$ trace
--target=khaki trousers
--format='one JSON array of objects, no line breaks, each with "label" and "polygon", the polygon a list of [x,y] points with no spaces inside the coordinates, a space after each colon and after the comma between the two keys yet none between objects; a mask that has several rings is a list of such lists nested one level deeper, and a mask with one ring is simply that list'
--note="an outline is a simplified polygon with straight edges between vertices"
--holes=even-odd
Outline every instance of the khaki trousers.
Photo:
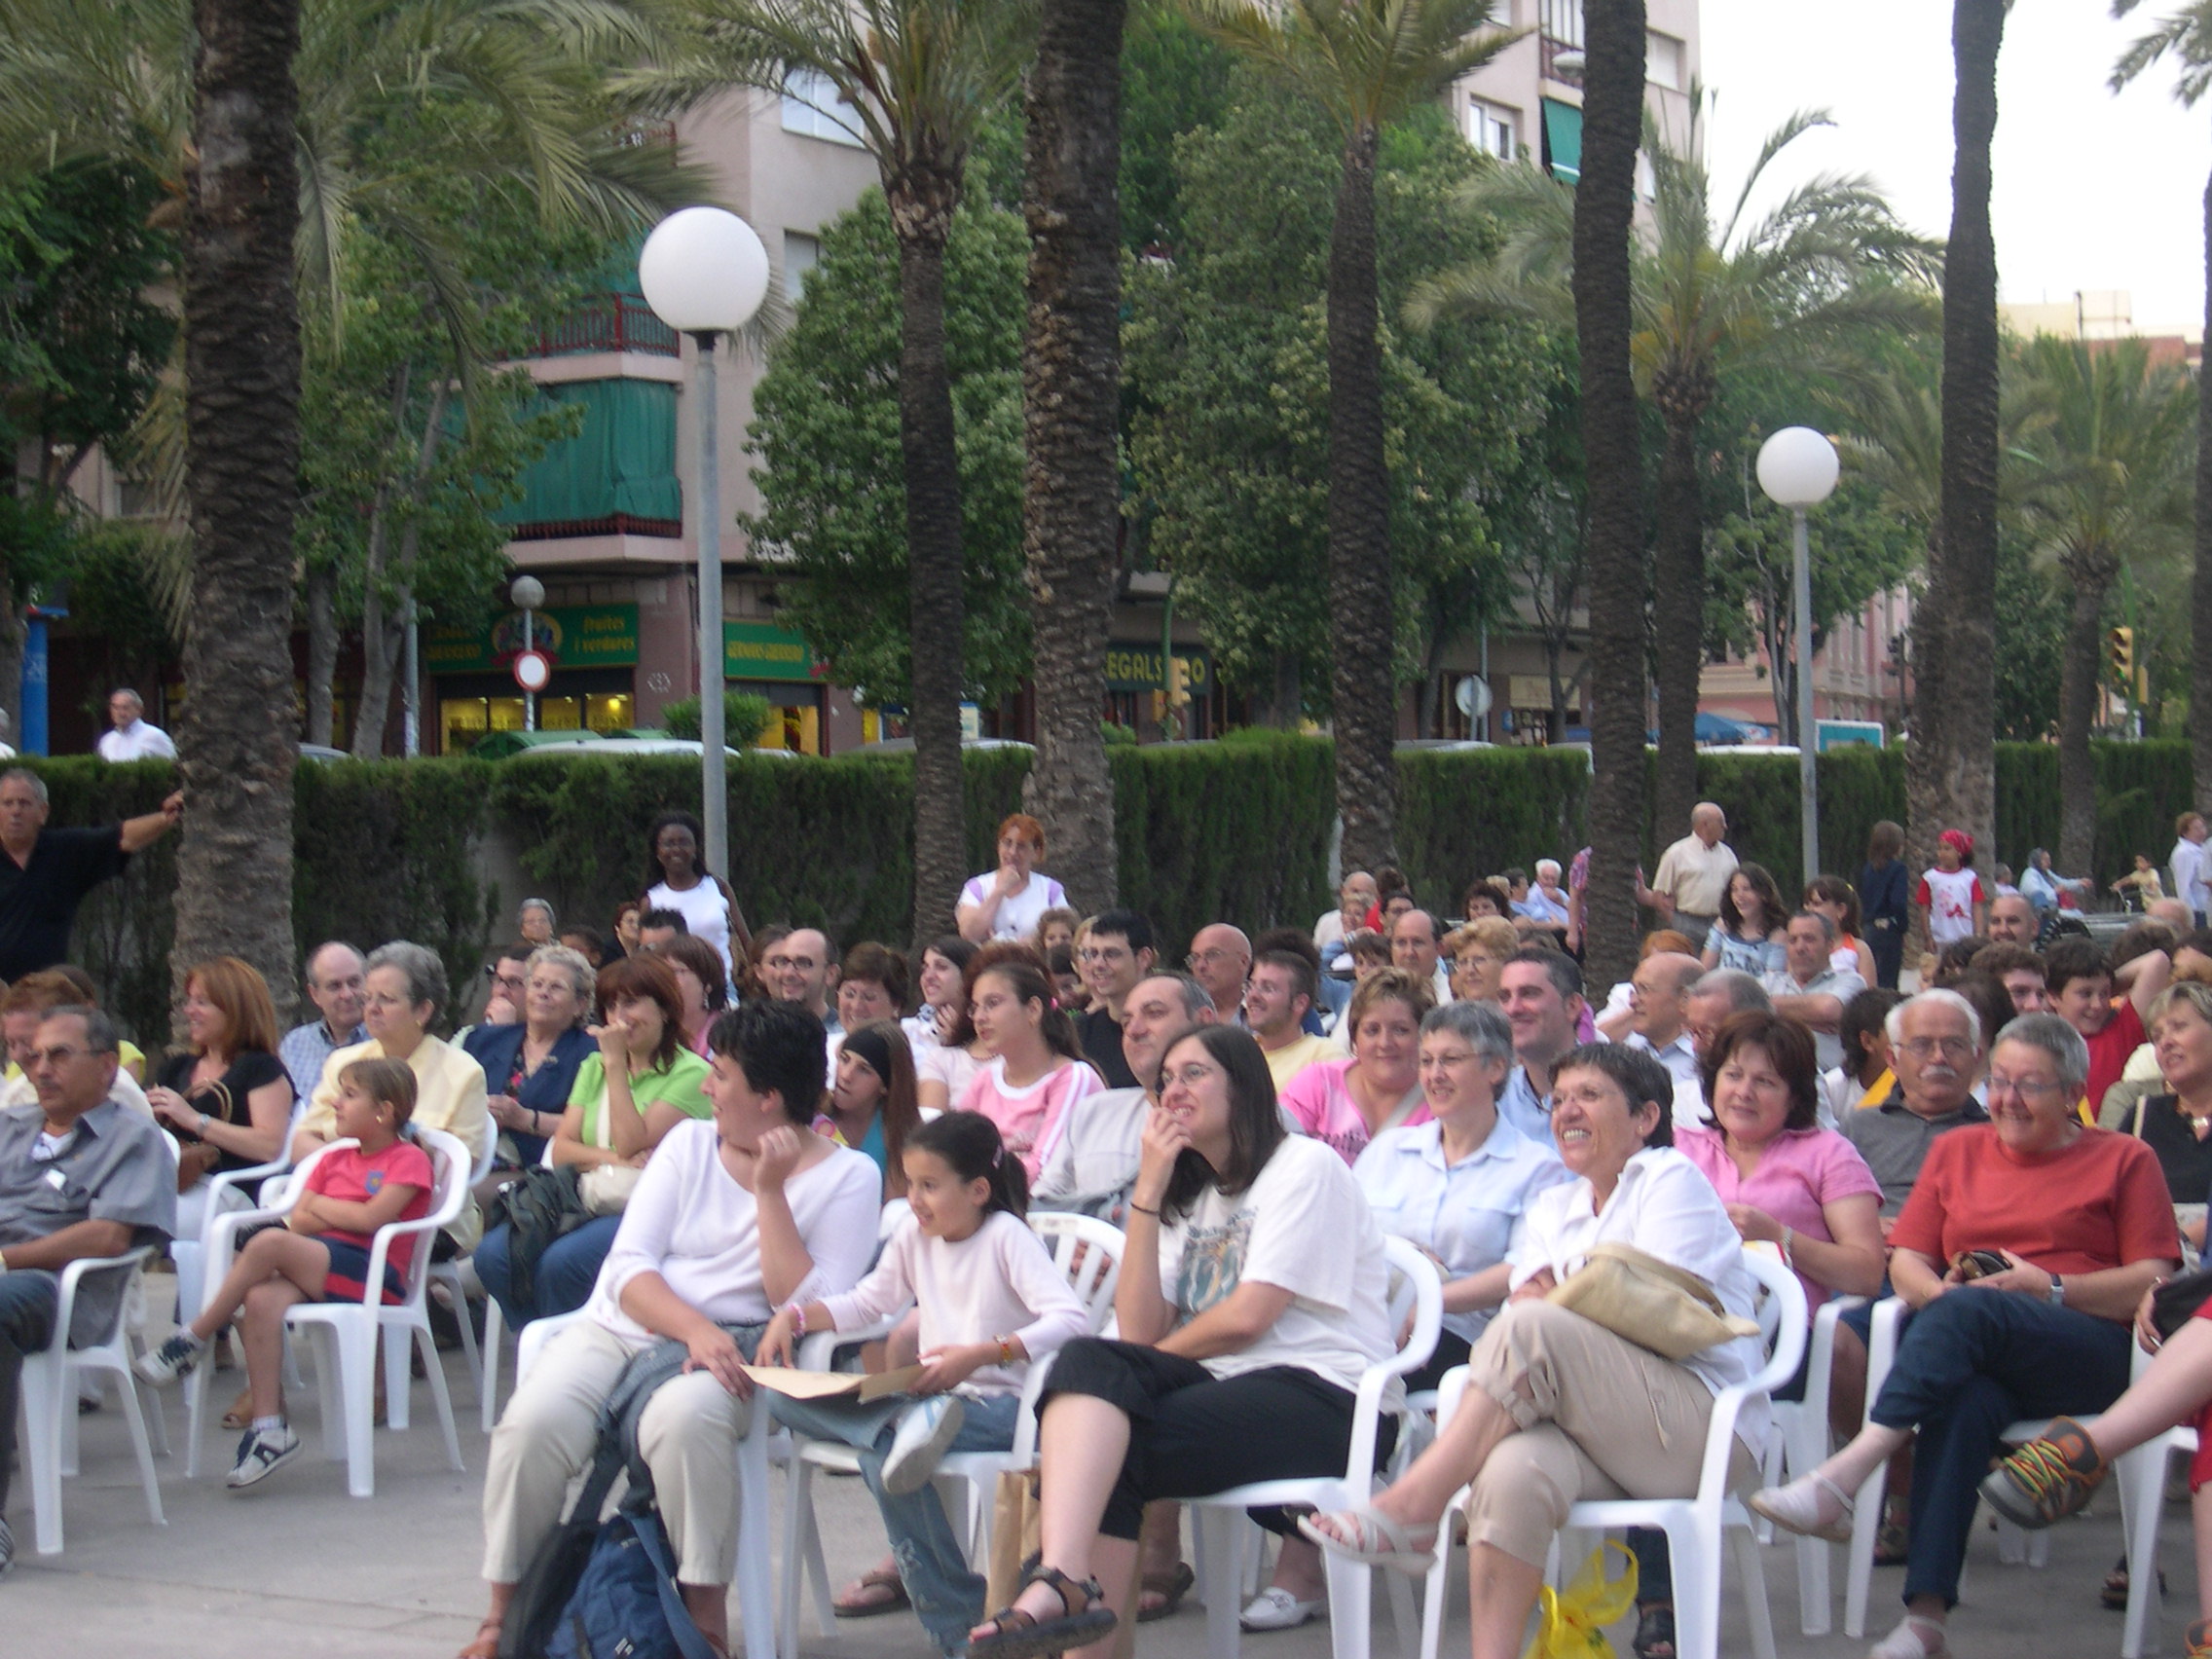
[{"label": "khaki trousers", "polygon": [[[494,1583],[517,1582],[540,1542],[559,1522],[571,1482],[586,1470],[596,1450],[598,1414],[635,1348],[597,1321],[587,1317],[550,1341],[511,1399],[492,1437],[483,1505],[486,1544],[483,1576]],[[658,1389],[639,1419],[640,1452],[653,1478],[656,1499],[676,1554],[679,1579],[685,1584],[726,1585],[735,1561],[738,1499],[737,1446],[749,1423],[751,1403],[732,1397],[710,1374],[695,1372],[674,1378]]]},{"label": "khaki trousers", "polygon": [[[1468,1506],[1469,1536],[1541,1569],[1551,1542],[1576,1500],[1688,1496],[1698,1489],[1714,1395],[1694,1374],[1577,1314],[1539,1300],[1510,1304],[1497,1314],[1472,1351],[1469,1380],[1507,1413],[1520,1429],[1493,1450],[1475,1478]],[[1747,1486],[1756,1474],[1755,1462],[1739,1439],[1730,1467],[1731,1489]]]}]

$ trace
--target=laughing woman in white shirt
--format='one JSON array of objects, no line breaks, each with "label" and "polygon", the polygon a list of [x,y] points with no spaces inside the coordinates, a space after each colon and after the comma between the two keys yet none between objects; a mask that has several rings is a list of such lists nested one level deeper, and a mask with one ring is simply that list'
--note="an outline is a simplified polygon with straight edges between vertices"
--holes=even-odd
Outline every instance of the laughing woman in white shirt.
[{"label": "laughing woman in white shirt", "polygon": [[491,1610],[460,1659],[494,1659],[513,1590],[596,1449],[598,1413],[632,1356],[664,1341],[688,1349],[687,1369],[660,1387],[640,1417],[638,1440],[669,1530],[684,1603],[703,1633],[727,1651],[726,1594],[736,1544],[736,1446],[750,1419],[752,1386],[742,1368],[777,1307],[843,1292],[858,1282],[874,1251],[882,1177],[871,1160],[814,1133],[810,1126],[826,1082],[823,1024],[797,1006],[761,1001],[721,1015],[711,1032],[713,1123],[686,1121],[669,1132],[645,1169],[581,1320],[555,1337],[514,1394],[493,1437],[483,1506]]},{"label": "laughing woman in white shirt", "polygon": [[[1755,1338],[1725,1342],[1677,1364],[1544,1299],[1547,1292],[1581,1268],[1598,1242],[1622,1243],[1659,1257],[1708,1283],[1730,1314],[1751,1316],[1756,1284],[1742,1264],[1740,1238],[1710,1181],[1671,1144],[1672,1080],[1649,1054],[1601,1043],[1572,1050],[1556,1067],[1552,1122],[1561,1159],[1574,1179],[1534,1197],[1512,1267],[1510,1299],[1473,1349],[1466,1400],[1436,1441],[1371,1507],[1309,1517],[1300,1528],[1327,1550],[1424,1573],[1445,1506],[1457,1489],[1472,1483],[1468,1527],[1473,1659],[1515,1659],[1552,1540],[1579,1498],[1678,1496],[1697,1489],[1713,1399],[1720,1388],[1750,1380],[1760,1358]],[[1752,1480],[1768,1416],[1763,1398],[1744,1404],[1730,1475],[1738,1487]]]}]

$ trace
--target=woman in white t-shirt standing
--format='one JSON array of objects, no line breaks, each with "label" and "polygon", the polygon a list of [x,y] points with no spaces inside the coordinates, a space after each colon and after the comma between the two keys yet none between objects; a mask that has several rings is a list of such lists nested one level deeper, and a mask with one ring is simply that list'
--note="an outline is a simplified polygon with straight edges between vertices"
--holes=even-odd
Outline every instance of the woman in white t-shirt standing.
[{"label": "woman in white t-shirt standing", "polygon": [[743,915],[726,882],[701,866],[703,830],[697,818],[684,811],[667,811],[654,818],[648,831],[648,885],[642,899],[646,909],[667,909],[683,915],[689,933],[715,946],[727,969],[733,964],[733,939],[738,951],[750,951],[751,940]]},{"label": "woman in white t-shirt standing", "polygon": [[956,1100],[957,1109],[981,1113],[997,1124],[1009,1152],[1019,1158],[1033,1182],[1074,1105],[1104,1088],[1104,1081],[1084,1057],[1071,1020],[1054,1003],[1051,983],[1034,950],[1008,943],[979,953],[970,968],[970,1019],[977,1041],[989,1047],[993,1055],[970,1080]]},{"label": "woman in white t-shirt standing", "polygon": [[1040,1409],[1041,1560],[1014,1604],[970,1635],[970,1659],[1019,1659],[1051,1651],[1103,1659],[1103,1641],[1134,1608],[1120,1600],[1132,1583],[1143,1504],[1155,1499],[1199,1496],[1256,1480],[1340,1475],[1348,1455],[1356,1388],[1365,1369],[1392,1353],[1383,1237],[1346,1163],[1325,1145],[1285,1131],[1262,1051],[1247,1031],[1208,1025],[1178,1038],[1162,1057],[1161,1104],[1147,1116],[1115,1309],[1123,1340],[1079,1339],[1062,1349]]},{"label": "woman in white t-shirt standing", "polygon": [[1034,870],[1045,855],[1044,827],[1031,815],[1016,813],[1005,818],[996,833],[1000,864],[995,871],[967,881],[955,908],[959,934],[979,945],[993,940],[1026,940],[1035,936],[1043,912],[1067,904],[1061,884]]}]

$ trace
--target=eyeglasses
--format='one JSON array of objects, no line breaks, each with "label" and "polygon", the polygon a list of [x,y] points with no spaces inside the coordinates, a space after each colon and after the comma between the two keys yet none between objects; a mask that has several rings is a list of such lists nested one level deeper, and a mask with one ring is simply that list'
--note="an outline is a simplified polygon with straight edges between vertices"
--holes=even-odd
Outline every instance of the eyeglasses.
[{"label": "eyeglasses", "polygon": [[812,971],[818,964],[810,957],[783,955],[773,955],[765,958],[764,965],[772,969],[793,969],[801,971]]},{"label": "eyeglasses", "polygon": [[1976,1051],[1976,1045],[1966,1038],[1917,1038],[1906,1040],[1899,1046],[1900,1051],[1916,1060],[1926,1060],[1939,1055],[1957,1061],[1971,1059]]},{"label": "eyeglasses", "polygon": [[1079,960],[1087,963],[1108,964],[1130,959],[1132,953],[1123,947],[1087,947],[1079,953]]},{"label": "eyeglasses", "polygon": [[2055,1080],[2012,1078],[1993,1071],[1987,1077],[1988,1091],[1994,1095],[2001,1090],[2015,1093],[2026,1099],[2034,1100],[2046,1099],[2065,1092],[2065,1085]]},{"label": "eyeglasses", "polygon": [[1185,1066],[1178,1071],[1170,1072],[1163,1069],[1161,1075],[1161,1088],[1171,1085],[1179,1085],[1187,1088],[1196,1088],[1217,1074],[1215,1070],[1201,1064],[1194,1063]]}]

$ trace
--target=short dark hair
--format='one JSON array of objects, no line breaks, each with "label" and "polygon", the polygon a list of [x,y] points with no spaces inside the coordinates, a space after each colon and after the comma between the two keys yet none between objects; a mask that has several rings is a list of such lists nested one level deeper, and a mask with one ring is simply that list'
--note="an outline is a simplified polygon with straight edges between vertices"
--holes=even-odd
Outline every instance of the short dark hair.
[{"label": "short dark hair", "polygon": [[2053,941],[2043,957],[2046,988],[2053,997],[2059,994],[2072,979],[2111,976],[2111,965],[2105,953],[2091,939],[2068,937]]},{"label": "short dark hair", "polygon": [[1293,997],[1303,995],[1311,1007],[1317,997],[1317,976],[1310,962],[1302,954],[1288,950],[1270,950],[1258,956],[1253,967],[1271,966],[1291,975]]},{"label": "short dark hair", "polygon": [[1820,1101],[1817,1048],[1810,1030],[1797,1020],[1782,1014],[1755,1010],[1732,1014],[1718,1027],[1698,1062],[1700,1082],[1707,1103],[1706,1124],[1719,1127],[1712,1109],[1719,1070],[1743,1048],[1757,1048],[1763,1051],[1788,1088],[1790,1106],[1784,1124],[1785,1130],[1802,1130],[1817,1127]]},{"label": "short dark hair", "polygon": [[653,1070],[667,1070],[674,1062],[684,1040],[681,987],[669,963],[651,952],[643,952],[611,962],[598,972],[594,994],[603,1016],[610,1014],[617,1001],[651,1000],[660,1012],[664,1027],[652,1058]]},{"label": "short dark hair", "polygon": [[1279,927],[1263,930],[1253,940],[1255,962],[1273,952],[1286,952],[1302,956],[1316,976],[1322,971],[1320,953],[1309,936],[1302,930],[1292,927]]},{"label": "short dark hair", "polygon": [[2028,947],[2009,942],[1994,942],[1976,952],[1970,963],[1971,971],[2002,979],[2004,975],[2024,970],[2033,971],[2041,977],[2046,970],[2044,959]]},{"label": "short dark hair", "polygon": [[2113,971],[2154,951],[2170,952],[2177,947],[2177,931],[2165,922],[2155,918],[2145,917],[2129,925],[2111,948],[2108,960]]},{"label": "short dark hair", "polygon": [[680,935],[687,935],[689,931],[687,919],[682,911],[665,908],[652,908],[642,911],[638,920],[641,932],[646,929],[669,929]]},{"label": "short dark hair", "polygon": [[845,981],[860,981],[879,985],[896,1009],[903,1015],[908,1007],[909,975],[905,959],[891,948],[876,941],[866,940],[856,944],[846,954],[841,978]]},{"label": "short dark hair", "polygon": [[682,963],[700,979],[703,989],[703,1005],[708,1012],[719,1012],[727,1005],[727,968],[719,951],[705,940],[689,934],[680,934],[668,942],[662,957],[668,963]]},{"label": "short dark hair", "polygon": [[1674,1081],[1664,1064],[1650,1053],[1627,1046],[1600,1041],[1571,1048],[1552,1068],[1555,1088],[1559,1077],[1570,1069],[1594,1069],[1603,1073],[1621,1089],[1633,1112],[1649,1103],[1659,1107],[1657,1124],[1644,1136],[1645,1147],[1670,1147],[1674,1145],[1672,1115]]},{"label": "short dark hair", "polygon": [[1942,946],[1937,955],[1937,963],[1932,983],[1937,987],[1949,986],[1968,973],[1974,958],[1993,941],[1984,935],[1972,935],[1966,938],[1952,940]]},{"label": "short dark hair", "polygon": [[120,1049],[120,1037],[116,1027],[105,1013],[92,1005],[79,1004],[62,1004],[47,1009],[40,1016],[41,1023],[54,1019],[67,1017],[82,1020],[88,1051],[98,1054],[117,1053]]},{"label": "short dark hair", "polygon": [[1838,1025],[1838,1039],[1844,1053],[1843,1065],[1847,1074],[1856,1077],[1865,1057],[1862,1040],[1866,1035],[1883,1032],[1889,1012],[1902,1001],[1901,993],[1894,988],[1869,987],[1846,1001]]},{"label": "short dark hair", "polygon": [[942,1160],[961,1181],[983,1179],[989,1188],[983,1213],[1004,1210],[1019,1219],[1027,1215],[1028,1190],[1025,1167],[1018,1157],[1008,1153],[996,1123],[977,1111],[947,1111],[910,1130],[904,1137],[903,1150],[927,1152]]},{"label": "short dark hair", "polygon": [[1504,966],[1516,964],[1531,964],[1544,968],[1561,999],[1584,996],[1584,981],[1580,967],[1563,951],[1544,945],[1527,945],[1513,952]]},{"label": "short dark hair", "polygon": [[1156,948],[1154,930],[1148,919],[1140,913],[1128,908],[1112,908],[1101,913],[1091,920],[1089,931],[1091,937],[1109,935],[1123,938],[1133,954]]},{"label": "short dark hair", "polygon": [[733,1061],[756,1094],[777,1093],[788,1121],[803,1127],[813,1122],[827,1086],[826,1027],[821,1019],[799,1005],[756,998],[718,1016],[709,1033],[710,1050]]},{"label": "short dark hair", "polygon": [[[1232,1196],[1247,1191],[1289,1133],[1278,1110],[1274,1086],[1263,1052],[1249,1032],[1236,1026],[1200,1025],[1183,1033],[1168,1044],[1167,1054],[1189,1042],[1198,1042],[1226,1072],[1230,1101],[1230,1150],[1226,1168],[1217,1171],[1202,1156],[1188,1147],[1179,1154],[1161,1205],[1163,1214],[1178,1218],[1187,1215],[1209,1188]],[[1162,1092],[1166,1054],[1162,1054],[1161,1077],[1154,1080],[1155,1088]]]},{"label": "short dark hair", "polygon": [[517,940],[499,947],[495,958],[498,962],[519,962],[527,964],[538,946],[528,941]]},{"label": "short dark hair", "polygon": [[1994,1035],[2018,1016],[2009,993],[2000,980],[1984,973],[1976,971],[1967,973],[1945,987],[1966,1000],[1975,1011],[1980,1027],[1990,1045],[1994,1047]]}]

